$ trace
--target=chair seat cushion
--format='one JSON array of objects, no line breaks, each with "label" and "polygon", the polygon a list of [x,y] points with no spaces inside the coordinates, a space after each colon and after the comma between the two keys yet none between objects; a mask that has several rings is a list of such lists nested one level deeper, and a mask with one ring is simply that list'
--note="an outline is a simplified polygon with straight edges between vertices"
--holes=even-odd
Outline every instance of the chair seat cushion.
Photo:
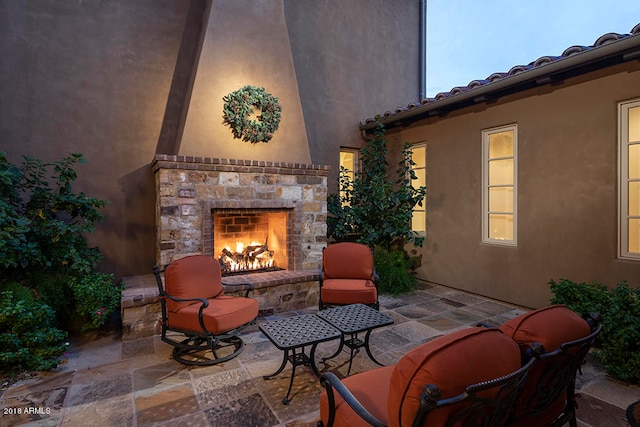
[{"label": "chair seat cushion", "polygon": [[[209,305],[203,312],[204,323],[207,330],[215,334],[224,333],[250,322],[256,318],[258,313],[258,303],[256,299],[223,295],[209,300]],[[197,303],[188,306],[174,313],[169,311],[168,316],[168,321],[169,327],[184,330],[193,331],[201,333],[202,329],[198,320],[198,314],[201,304]]]},{"label": "chair seat cushion", "polygon": [[[386,424],[388,419],[386,408],[386,404],[388,399],[389,385],[390,378],[394,368],[393,365],[362,372],[346,378],[342,380],[343,383],[362,405],[373,415],[379,420]],[[369,426],[369,424],[363,421],[348,405],[337,392],[333,392],[336,400],[336,415],[334,426],[341,427]],[[320,410],[321,418],[326,426],[329,414],[327,395],[326,391],[323,391],[320,396]]]},{"label": "chair seat cushion", "polygon": [[[435,339],[411,351],[401,358],[395,368],[391,378],[388,404],[389,426],[410,426],[420,406],[420,396],[426,384],[435,384],[440,390],[442,399],[454,397],[463,392],[467,386],[481,382],[491,380],[511,373],[519,368],[521,363],[520,353],[517,344],[496,328],[467,328]],[[443,426],[450,414],[460,409],[461,405],[453,405],[445,408],[438,409],[429,414],[427,421],[428,426]]]},{"label": "chair seat cushion", "polygon": [[323,281],[321,289],[321,298],[324,303],[333,304],[352,304],[356,303],[369,304],[375,304],[377,300],[377,290],[374,283],[370,280],[358,279],[327,279]]}]

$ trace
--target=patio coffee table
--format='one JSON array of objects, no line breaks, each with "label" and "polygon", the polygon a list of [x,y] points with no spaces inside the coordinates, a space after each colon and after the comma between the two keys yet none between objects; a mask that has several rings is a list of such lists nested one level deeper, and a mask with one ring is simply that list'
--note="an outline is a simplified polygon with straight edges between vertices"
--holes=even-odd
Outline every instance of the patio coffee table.
[{"label": "patio coffee table", "polygon": [[[330,356],[322,359],[324,361],[336,357],[346,345],[350,350],[349,367],[346,375],[349,376],[354,356],[361,347],[364,347],[369,358],[378,365],[383,366],[383,364],[376,360],[371,352],[369,342],[370,336],[373,329],[393,324],[394,319],[368,306],[361,304],[352,304],[319,311],[316,315],[340,330],[341,334],[340,344],[338,350]],[[364,341],[358,338],[359,332],[366,332]]]},{"label": "patio coffee table", "polygon": [[[335,339],[341,336],[341,332],[337,329],[313,314],[306,314],[297,316],[260,323],[259,328],[277,348],[284,351],[282,364],[273,374],[262,376],[266,380],[273,377],[282,372],[288,362],[292,363],[292,372],[288,391],[282,403],[286,405],[290,402],[289,396],[291,391],[297,365],[309,366],[315,375],[320,376],[314,361],[315,350],[319,343]],[[305,354],[305,347],[311,345],[310,355]]]}]

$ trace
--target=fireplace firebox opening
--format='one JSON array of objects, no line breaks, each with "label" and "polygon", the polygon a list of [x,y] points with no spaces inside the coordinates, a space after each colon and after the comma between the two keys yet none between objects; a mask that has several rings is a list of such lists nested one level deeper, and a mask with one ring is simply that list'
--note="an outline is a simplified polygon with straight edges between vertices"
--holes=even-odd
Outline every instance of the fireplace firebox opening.
[{"label": "fireplace firebox opening", "polygon": [[214,209],[212,213],[213,219],[213,254],[220,262],[223,276],[238,274],[288,269],[291,252],[291,219],[292,209]]}]

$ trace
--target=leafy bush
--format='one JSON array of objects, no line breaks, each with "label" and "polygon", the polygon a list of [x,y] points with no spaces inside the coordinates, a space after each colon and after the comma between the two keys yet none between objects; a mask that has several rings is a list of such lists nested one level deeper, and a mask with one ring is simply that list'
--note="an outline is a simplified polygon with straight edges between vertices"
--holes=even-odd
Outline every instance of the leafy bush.
[{"label": "leafy bush", "polygon": [[595,353],[605,366],[608,373],[621,380],[633,383],[640,383],[640,288],[631,289],[626,281],[618,284],[616,288],[610,291],[602,284],[595,283],[589,284],[572,282],[563,278],[560,282],[550,281],[551,289],[554,293],[553,304],[565,304],[574,311],[581,314],[597,312],[603,316],[602,331],[599,337],[600,344]]},{"label": "leafy bush", "polygon": [[378,274],[380,278],[379,291],[382,293],[388,293],[395,295],[415,291],[417,284],[415,275],[411,270],[411,260],[402,249],[395,249],[389,250],[381,246],[377,246],[374,251],[374,263]]},{"label": "leafy bush", "polygon": [[54,312],[48,305],[31,298],[21,299],[14,296],[14,291],[3,291],[0,295],[0,344],[0,372],[11,375],[27,370],[50,370],[58,365],[58,357],[66,351],[66,345],[62,342],[66,336],[64,332],[52,326],[55,320]]},{"label": "leafy bush", "polygon": [[611,295],[608,288],[602,284],[596,282],[588,283],[576,283],[566,279],[561,279],[557,282],[551,280],[549,284],[554,295],[551,304],[565,304],[573,311],[582,315],[587,315],[591,313],[599,313],[604,316],[609,311],[611,304]]},{"label": "leafy bush", "polygon": [[122,288],[121,286],[113,286],[113,274],[93,273],[84,276],[71,278],[69,286],[73,293],[74,299],[76,302],[76,312],[87,320],[82,327],[83,332],[88,330],[95,329],[105,324],[109,315],[119,307]]},{"label": "leafy bush", "polygon": [[[81,154],[73,154],[51,164],[24,156],[21,165],[10,164],[4,153],[0,152],[0,289],[3,293],[0,309],[5,321],[0,332],[0,360],[14,363],[27,369],[52,368],[61,348],[56,342],[63,334],[53,325],[76,331],[75,325],[80,321],[79,330],[86,331],[100,326],[118,306],[121,287],[113,285],[113,275],[95,273],[101,258],[100,250],[88,246],[84,235],[93,231],[95,223],[102,220],[103,216],[99,211],[107,202],[73,191],[71,183],[78,178],[74,168],[76,164],[85,162]],[[15,350],[15,344],[25,348]],[[5,313],[13,313],[14,319]]]},{"label": "leafy bush", "polygon": [[410,228],[413,209],[416,205],[421,205],[426,195],[426,187],[414,188],[411,183],[416,177],[411,168],[415,163],[411,159],[411,146],[406,142],[402,150],[402,159],[398,164],[395,180],[388,180],[387,175],[387,149],[384,128],[380,124],[373,137],[360,151],[361,172],[356,172],[353,181],[343,172],[340,178],[340,195],[330,195],[328,199],[328,235],[338,241],[355,240],[373,247],[381,246],[387,249],[403,247],[405,243],[412,242],[417,246],[423,245],[423,239]]}]

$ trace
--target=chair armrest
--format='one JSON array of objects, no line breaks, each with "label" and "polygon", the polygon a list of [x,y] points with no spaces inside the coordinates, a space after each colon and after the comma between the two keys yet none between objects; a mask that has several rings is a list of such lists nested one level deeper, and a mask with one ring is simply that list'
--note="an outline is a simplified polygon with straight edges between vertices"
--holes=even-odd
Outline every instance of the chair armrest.
[{"label": "chair armrest", "polygon": [[479,322],[474,325],[477,327],[491,328],[495,328],[497,327],[496,325],[484,322]]},{"label": "chair armrest", "polygon": [[383,427],[385,426],[381,421],[376,418],[365,408],[362,405],[341,381],[336,375],[330,372],[321,373],[320,381],[321,385],[326,389],[327,393],[329,408],[329,419],[326,427],[332,427],[335,417],[335,398],[333,392],[336,391],[343,399],[355,412],[359,417],[372,426],[377,427]]},{"label": "chair armrest", "polygon": [[201,309],[202,308],[203,309],[208,307],[209,303],[206,299],[202,298],[181,298],[175,297],[170,295],[165,292],[164,292],[159,296],[162,298],[167,298],[173,300],[171,301],[180,302],[189,302],[191,301],[196,302],[200,302],[202,305]]},{"label": "chair armrest", "polygon": [[380,278],[375,269],[375,267],[372,272],[373,281],[376,288],[378,288],[380,280]]},{"label": "chair armrest", "polygon": [[228,289],[226,288],[237,287],[246,287],[246,291],[244,295],[244,297],[248,297],[249,293],[253,291],[255,286],[251,283],[247,282],[244,283],[240,283],[228,284],[223,283],[223,287],[226,291]]}]

